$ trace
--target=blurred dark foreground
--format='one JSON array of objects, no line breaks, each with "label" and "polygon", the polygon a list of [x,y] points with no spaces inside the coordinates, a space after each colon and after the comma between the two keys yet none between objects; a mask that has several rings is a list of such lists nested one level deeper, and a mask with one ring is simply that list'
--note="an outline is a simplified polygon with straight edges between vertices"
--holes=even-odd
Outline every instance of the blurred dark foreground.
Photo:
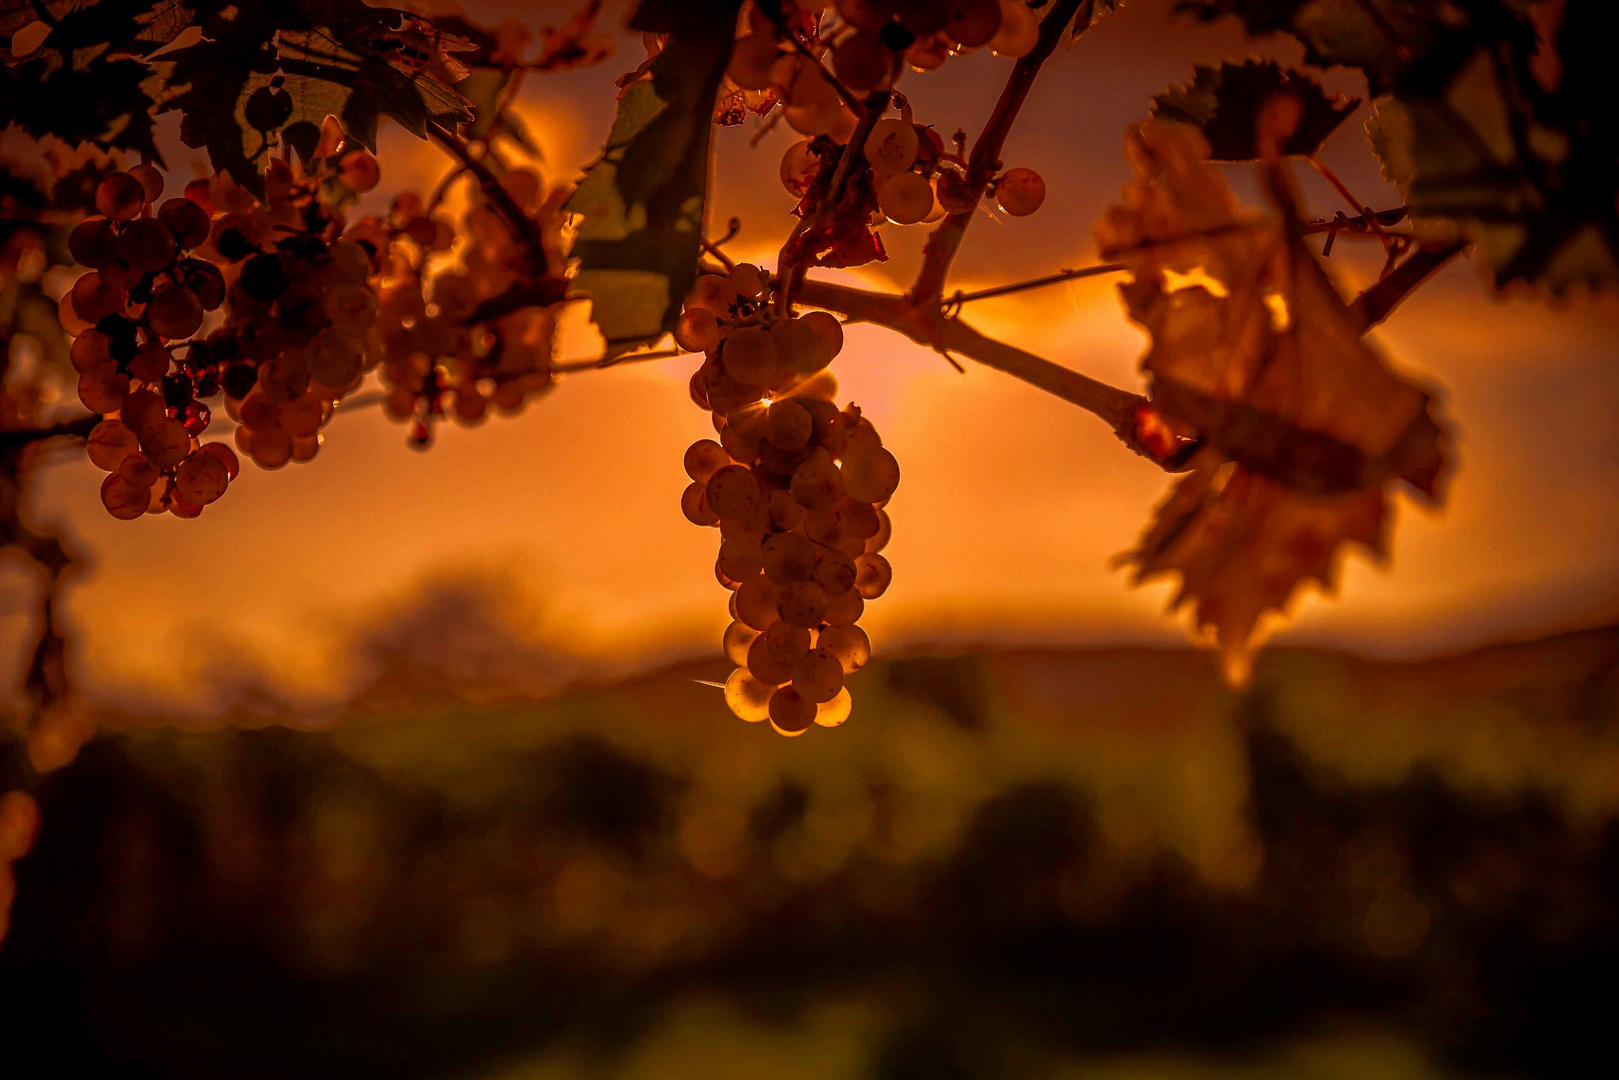
[{"label": "blurred dark foreground", "polygon": [[878,663],[852,680],[857,710],[847,726],[789,742],[729,717],[702,664],[537,704],[372,709],[326,731],[122,729],[103,735],[38,791],[45,822],[37,849],[22,862],[11,936],[0,951],[0,1077],[852,1077],[901,1078],[1619,1076],[1619,628],[1412,664],[1374,663],[1297,650],[1268,653],[1246,693],[1225,692],[1202,654],[1141,650],[919,658]]}]

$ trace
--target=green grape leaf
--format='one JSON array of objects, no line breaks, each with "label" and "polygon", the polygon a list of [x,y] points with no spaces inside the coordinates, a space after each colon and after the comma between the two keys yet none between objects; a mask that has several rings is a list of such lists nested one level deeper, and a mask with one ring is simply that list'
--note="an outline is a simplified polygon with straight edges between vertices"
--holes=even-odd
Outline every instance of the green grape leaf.
[{"label": "green grape leaf", "polygon": [[261,169],[273,143],[272,132],[256,130],[245,117],[246,102],[256,89],[267,89],[276,81],[279,61],[269,45],[253,45],[245,41],[205,42],[171,51],[153,64],[150,85],[161,93],[156,112],[182,111],[180,137],[187,146],[206,150],[213,170],[225,173],[257,195],[262,195]]},{"label": "green grape leaf", "polygon": [[1240,64],[1224,62],[1218,68],[1197,64],[1192,82],[1172,87],[1153,97],[1153,116],[1199,127],[1211,145],[1212,161],[1251,161],[1261,156],[1256,137],[1258,113],[1266,100],[1277,93],[1292,95],[1302,107],[1301,119],[1292,136],[1282,145],[1283,154],[1312,156],[1324,141],[1360,103],[1359,99],[1331,96],[1309,75],[1282,67],[1275,62],[1250,59]]},{"label": "green grape leaf", "polygon": [[581,217],[572,254],[579,264],[574,287],[594,299],[592,317],[612,351],[653,340],[672,329],[696,274],[707,180],[711,113],[730,53],[738,2],[688,6],[667,0],[647,0],[637,12],[631,28],[670,34],[650,68],[650,78],[634,83],[624,94],[602,155],[590,168],[564,209]]}]

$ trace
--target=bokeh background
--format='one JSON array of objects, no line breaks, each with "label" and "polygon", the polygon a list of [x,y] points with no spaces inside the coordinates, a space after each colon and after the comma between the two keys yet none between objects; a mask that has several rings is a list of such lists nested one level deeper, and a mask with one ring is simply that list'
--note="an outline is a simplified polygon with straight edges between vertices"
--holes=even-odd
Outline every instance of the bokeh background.
[{"label": "bokeh background", "polygon": [[[1614,1067],[1612,970],[1619,951],[1619,434],[1618,306],[1612,298],[1494,296],[1465,261],[1442,272],[1374,335],[1399,367],[1442,386],[1462,462],[1443,509],[1401,504],[1388,566],[1351,557],[1337,598],[1306,597],[1245,690],[1228,690],[1164,608],[1167,586],[1131,590],[1109,562],[1136,537],[1168,482],[1091,417],[992,370],[955,371],[939,357],[880,330],[853,328],[835,370],[900,460],[891,591],[863,619],[883,660],[852,679],[853,720],[790,742],[731,718],[712,687],[726,598],[712,581],[714,537],[680,517],[683,447],[712,430],[686,396],[687,359],[575,375],[519,417],[447,431],[422,455],[375,408],[340,415],[313,463],[245,475],[199,520],[111,521],[97,504],[94,470],[69,458],[49,468],[35,513],[66,525],[88,560],[69,595],[76,677],[104,733],[39,789],[45,822],[0,953],[0,1076],[647,1076],[1112,1077],[1602,1075]],[[1125,180],[1121,135],[1190,64],[1258,53],[1296,61],[1296,47],[1171,18],[1169,0],[1131,0],[1043,72],[1005,156],[1046,176],[1051,198],[1035,218],[974,223],[955,280],[968,289],[1094,262],[1088,229]],[[974,323],[1066,365],[1132,387],[1143,342],[1104,278],[972,305]],[[626,33],[604,66],[528,79],[520,103],[553,183],[576,177],[608,129],[615,77],[641,60],[638,37]],[[718,133],[710,221],[743,220],[733,253],[769,262],[791,223],[775,167],[792,134]],[[921,121],[976,133],[1011,62],[980,53],[902,83]],[[448,165],[436,149],[386,127],[378,198],[431,187]],[[1366,204],[1395,206],[1358,132],[1364,109],[1329,142],[1325,157]],[[891,261],[844,279],[902,289],[916,268],[921,230],[887,230]],[[474,18],[561,22],[572,4],[471,2]],[[0,659],[16,667],[29,604],[0,605]],[[1340,242],[1330,263],[1347,290],[1372,280],[1370,254]],[[563,334],[564,357],[587,357],[597,345],[578,311]],[[203,168],[168,130],[173,188]],[[1312,211],[1338,209],[1329,187],[1304,175]],[[25,597],[33,583],[5,567],[3,596]]]}]

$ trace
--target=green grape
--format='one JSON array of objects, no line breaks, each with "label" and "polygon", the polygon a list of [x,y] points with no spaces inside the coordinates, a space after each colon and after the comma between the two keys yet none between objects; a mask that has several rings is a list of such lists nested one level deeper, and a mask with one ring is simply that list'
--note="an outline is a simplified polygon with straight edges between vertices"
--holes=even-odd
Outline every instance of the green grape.
[{"label": "green grape", "polygon": [[890,498],[897,488],[900,478],[898,464],[892,453],[882,446],[862,445],[849,447],[843,458],[841,469],[849,497],[867,503],[878,503]]},{"label": "green grape", "polygon": [[825,368],[842,350],[844,338],[843,327],[836,317],[826,311],[811,311],[802,316],[800,321],[814,332],[820,344],[820,352],[817,359],[815,370]]},{"label": "green grape", "polygon": [[228,480],[234,480],[239,472],[239,462],[237,456],[228,446],[220,442],[204,444],[198,448],[197,453],[214,457],[225,466]]},{"label": "green grape", "polygon": [[892,578],[892,570],[886,558],[880,554],[868,553],[856,557],[857,575],[855,589],[865,600],[877,599],[887,590]]},{"label": "green grape", "polygon": [[854,625],[864,613],[864,598],[854,588],[842,594],[829,596],[825,618],[825,622],[832,627]]},{"label": "green grape", "polygon": [[776,370],[779,358],[775,343],[770,333],[760,327],[745,327],[735,331],[724,341],[720,356],[726,372],[739,384],[747,386],[762,386],[768,382]]},{"label": "green grape", "polygon": [[161,470],[167,470],[179,464],[191,451],[191,436],[179,421],[165,417],[149,424],[139,431],[141,448]]},{"label": "green grape", "polygon": [[712,475],[720,469],[731,463],[730,459],[718,442],[707,439],[695,441],[687,450],[684,459],[684,466],[688,476],[697,483],[705,484]]},{"label": "green grape", "polygon": [[375,325],[378,307],[377,297],[369,288],[354,285],[336,288],[327,294],[325,306],[333,327],[340,332],[355,336],[362,336]]},{"label": "green grape", "polygon": [[769,714],[773,729],[785,737],[795,737],[801,735],[812,725],[816,715],[816,706],[808,701],[791,686],[783,686],[775,691],[769,702]]},{"label": "green grape", "polygon": [[[722,638],[722,648],[727,657],[739,665],[745,665],[748,650],[761,632],[735,618],[727,627]],[[736,594],[733,594],[732,603],[737,605]]]},{"label": "green grape", "polygon": [[737,717],[748,722],[759,722],[769,718],[769,703],[776,687],[764,683],[753,677],[745,667],[737,667],[728,678],[724,689],[726,704]]},{"label": "green grape", "polygon": [[818,648],[827,652],[838,660],[844,673],[852,673],[861,669],[869,662],[871,651],[870,642],[865,632],[857,626],[850,623],[839,625],[829,625],[821,634],[817,643]]},{"label": "green grape", "polygon": [[163,470],[145,453],[137,452],[128,456],[121,461],[117,470],[117,474],[132,485],[149,491],[163,479]]},{"label": "green grape", "polygon": [[909,171],[918,157],[919,141],[914,126],[898,118],[889,117],[877,121],[864,145],[864,154],[874,171],[884,174],[897,174]]},{"label": "green grape", "polygon": [[812,580],[796,580],[782,585],[778,602],[778,609],[782,622],[807,629],[819,626],[824,618],[827,605],[827,595],[824,589]]},{"label": "green grape", "polygon": [[696,278],[692,290],[685,303],[685,311],[704,309],[714,314],[716,318],[728,316],[736,297],[735,291],[726,278],[716,274],[704,274]]},{"label": "green grape", "polygon": [[714,313],[704,308],[698,307],[685,311],[677,320],[674,335],[678,347],[691,352],[708,352],[716,347],[720,340],[720,328]]},{"label": "green grape", "polygon": [[933,188],[926,178],[914,172],[902,172],[883,180],[877,190],[879,207],[891,223],[899,225],[910,225],[919,223],[932,212],[934,203]]},{"label": "green grape", "polygon": [[682,511],[687,520],[698,526],[709,527],[719,525],[720,519],[708,504],[705,484],[695,482],[687,486],[682,495],[681,502]]},{"label": "green grape", "polygon": [[840,727],[849,717],[852,711],[852,698],[845,686],[829,701],[818,704],[814,723],[823,727]]},{"label": "green grape", "polygon": [[880,552],[886,547],[891,535],[891,521],[885,510],[878,510],[879,527],[877,532],[866,540],[863,548],[864,552],[874,554]]},{"label": "green grape", "polygon": [[765,575],[757,575],[741,583],[736,595],[738,620],[758,631],[765,631],[780,618],[777,608],[779,593],[778,586]]},{"label": "green grape", "polygon": [[857,571],[853,558],[840,551],[834,549],[821,553],[811,579],[820,587],[828,598],[839,596],[849,591],[854,587]]},{"label": "green grape", "polygon": [[791,495],[789,490],[773,490],[767,493],[766,500],[771,525],[775,530],[788,531],[795,529],[803,518],[804,510]]},{"label": "green grape", "polygon": [[807,509],[835,506],[845,495],[845,482],[841,472],[827,451],[822,448],[816,448],[794,473],[791,480],[791,491],[795,499]]},{"label": "green grape", "polygon": [[877,509],[870,503],[850,498],[839,504],[837,512],[839,527],[848,534],[864,540],[876,535],[880,527],[880,522]]},{"label": "green grape", "polygon": [[116,470],[123,459],[138,451],[138,436],[118,418],[103,420],[92,429],[86,441],[88,457],[95,466],[106,471]]},{"label": "green grape", "polygon": [[311,340],[306,350],[309,375],[324,386],[336,389],[344,388],[364,371],[364,343],[333,328],[327,328]]},{"label": "green grape", "polygon": [[262,430],[253,429],[251,455],[256,464],[265,469],[270,470],[279,468],[290,462],[293,451],[293,436],[280,427],[275,427]]},{"label": "green grape", "polygon": [[801,450],[808,444],[813,428],[813,422],[809,412],[801,405],[789,399],[775,402],[768,407],[765,437],[774,446],[782,450],[793,451]]},{"label": "green grape", "polygon": [[761,504],[762,494],[757,480],[749,469],[739,465],[728,465],[718,470],[709,478],[706,489],[709,506],[722,518],[741,519]]},{"label": "green grape", "polygon": [[118,370],[114,362],[108,361],[96,365],[81,374],[78,386],[79,399],[90,412],[105,414],[120,410],[129,392],[129,378]]},{"label": "green grape", "polygon": [[768,286],[767,277],[759,267],[748,263],[739,263],[731,268],[727,276],[727,282],[737,297],[745,300],[754,301],[762,300],[766,295]]},{"label": "green grape", "polygon": [[760,537],[752,532],[731,537],[722,541],[719,551],[718,566],[730,578],[740,582],[760,573],[763,567],[763,560]]},{"label": "green grape", "polygon": [[791,678],[791,685],[806,701],[817,704],[829,701],[843,688],[844,670],[838,658],[824,648],[814,648],[805,652],[795,661]]},{"label": "green grape", "polygon": [[70,347],[70,360],[75,370],[82,373],[99,364],[110,361],[110,342],[107,336],[91,328],[77,336]]},{"label": "green grape", "polygon": [[[773,687],[780,686],[791,680],[793,659],[783,659],[773,654],[769,640],[764,632],[750,644],[746,666],[752,677],[763,683]],[[782,625],[779,622],[771,625]]]},{"label": "green grape", "polygon": [[101,484],[100,495],[104,508],[115,518],[121,520],[134,520],[146,513],[151,501],[150,489],[131,484],[116,472],[108,475]]},{"label": "green grape", "polygon": [[807,317],[780,320],[773,326],[770,332],[776,346],[779,362],[787,369],[796,375],[809,375],[825,367],[831,358],[822,347],[822,340],[811,320]]},{"label": "green grape", "polygon": [[784,154],[780,166],[780,179],[785,189],[796,197],[801,198],[809,191],[820,170],[820,157],[811,150],[812,140],[802,139],[790,146]]},{"label": "green grape", "polygon": [[200,328],[204,314],[202,304],[196,295],[182,286],[170,284],[157,286],[146,308],[146,321],[153,331],[165,338],[175,340],[188,338]]},{"label": "green grape", "polygon": [[99,218],[89,218],[79,223],[71,232],[68,239],[69,254],[79,264],[96,270],[112,263],[116,255],[117,236],[107,221]]},{"label": "green grape", "polygon": [[804,537],[794,532],[774,533],[764,539],[761,546],[764,573],[769,580],[779,585],[808,580],[812,578],[818,555],[814,546]]},{"label": "green grape", "polygon": [[1004,212],[1011,216],[1028,216],[1038,210],[1046,197],[1046,185],[1039,173],[1027,168],[1014,168],[1003,174],[996,182],[995,188],[997,203]]},{"label": "green grape", "polygon": [[194,452],[185,457],[176,468],[175,479],[176,492],[186,501],[200,506],[212,503],[224,494],[230,480],[225,464],[216,455]]}]

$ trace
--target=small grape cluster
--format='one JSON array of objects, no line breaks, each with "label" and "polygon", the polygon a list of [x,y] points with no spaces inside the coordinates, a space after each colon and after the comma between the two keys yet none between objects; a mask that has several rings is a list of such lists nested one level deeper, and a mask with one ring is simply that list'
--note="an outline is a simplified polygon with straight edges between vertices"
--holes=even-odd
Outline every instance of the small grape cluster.
[{"label": "small grape cluster", "polygon": [[566,189],[545,190],[538,175],[528,169],[509,169],[500,180],[513,202],[537,223],[547,244],[547,266],[534,268],[530,249],[513,237],[503,218],[478,195],[461,220],[459,233],[466,239],[454,260],[446,255],[457,232],[449,222],[426,213],[420,196],[406,192],[395,199],[387,216],[361,219],[350,234],[362,237],[381,254],[379,329],[383,354],[380,374],[389,392],[383,411],[394,420],[410,422],[410,443],[423,449],[432,442],[433,423],[448,416],[468,426],[483,421],[490,408],[511,416],[553,387],[550,365],[555,316],[549,307],[564,293],[561,205]]},{"label": "small grape cluster", "polygon": [[58,311],[64,330],[75,336],[69,356],[80,375],[78,393],[85,407],[105,417],[88,436],[89,459],[110,474],[101,485],[102,504],[115,518],[132,519],[150,511],[192,517],[221,496],[238,469],[235,455],[224,445],[198,443],[212,416],[202,399],[218,391],[217,367],[191,355],[176,364],[169,342],[186,340],[200,328],[205,314],[225,303],[227,284],[218,267],[192,253],[209,243],[212,223],[208,211],[191,198],[172,198],[151,209],[165,187],[162,175],[149,165],[137,165],[127,172],[110,174],[101,181],[94,197],[98,214],[79,223],[69,235],[69,252],[78,263],[89,268],[63,297]]},{"label": "small grape cluster", "polygon": [[726,681],[725,700],[734,713],[746,721],[768,721],[785,736],[801,735],[813,724],[834,727],[847,720],[852,703],[843,679],[870,660],[870,642],[857,624],[867,602],[885,593],[892,571],[882,553],[892,531],[885,507],[900,482],[898,463],[858,408],[833,405],[838,385],[827,367],[843,346],[842,326],[831,314],[777,315],[767,276],[756,266],[740,263],[725,276],[703,275],[688,298],[675,335],[681,347],[706,353],[690,384],[693,401],[711,412],[719,440],[702,439],[687,449],[684,465],[691,482],[681,497],[683,513],[694,524],[719,528],[721,539],[715,576],[731,593],[732,622],[722,638],[725,654],[739,666]]}]

